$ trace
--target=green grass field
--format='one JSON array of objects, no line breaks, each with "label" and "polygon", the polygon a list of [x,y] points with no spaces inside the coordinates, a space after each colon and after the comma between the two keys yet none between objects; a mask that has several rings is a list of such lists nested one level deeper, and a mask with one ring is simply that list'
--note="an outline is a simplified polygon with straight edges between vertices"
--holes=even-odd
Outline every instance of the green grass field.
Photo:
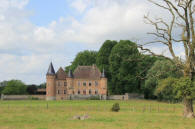
[{"label": "green grass field", "polygon": [[[96,100],[80,101],[49,101],[47,107],[47,101],[32,101],[0,101],[0,129],[195,129],[195,119],[186,119],[182,117],[182,104],[174,104],[162,103],[154,101],[139,100],[123,101],[100,101]],[[110,110],[114,102],[119,102],[121,110],[118,112],[111,112]],[[86,120],[72,120],[73,116],[78,115],[83,115],[87,114],[91,117]]]}]

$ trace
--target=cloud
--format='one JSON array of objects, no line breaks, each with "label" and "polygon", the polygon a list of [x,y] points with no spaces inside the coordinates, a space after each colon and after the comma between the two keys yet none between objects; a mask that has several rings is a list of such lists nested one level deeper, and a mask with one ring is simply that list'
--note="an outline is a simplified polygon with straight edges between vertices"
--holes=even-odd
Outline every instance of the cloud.
[{"label": "cloud", "polygon": [[[10,79],[20,79],[28,83],[40,83],[45,81],[45,72],[46,72],[50,61],[53,60],[56,70],[60,66],[69,65],[78,51],[85,49],[93,49],[98,50],[104,41],[108,39],[113,40],[130,39],[138,39],[141,41],[145,40],[146,32],[151,30],[151,26],[144,24],[143,19],[143,15],[149,11],[150,9],[147,2],[134,0],[83,0],[71,0],[69,7],[77,12],[75,17],[74,15],[62,16],[57,19],[54,19],[46,25],[42,26],[38,26],[30,21],[31,11],[24,8],[30,2],[27,0],[0,0],[0,66],[1,70],[0,77],[0,81]],[[158,52],[160,48],[152,48]],[[155,11],[159,13],[159,9]]]},{"label": "cloud", "polygon": [[90,2],[90,0],[76,0],[72,2],[71,5],[71,6],[77,10],[78,12],[83,13],[87,7]]}]

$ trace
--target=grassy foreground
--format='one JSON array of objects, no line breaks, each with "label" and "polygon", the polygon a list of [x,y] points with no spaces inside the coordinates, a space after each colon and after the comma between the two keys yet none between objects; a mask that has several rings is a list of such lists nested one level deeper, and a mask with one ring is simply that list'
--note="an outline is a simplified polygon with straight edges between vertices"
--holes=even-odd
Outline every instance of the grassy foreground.
[{"label": "grassy foreground", "polygon": [[[139,100],[123,101],[100,101],[96,100],[80,101],[37,101],[0,101],[0,129],[195,129],[195,119],[186,119],[182,117],[182,104],[174,104],[162,103],[154,101]],[[87,114],[91,117],[86,120],[72,120],[73,116],[78,115],[83,115]],[[115,102],[119,102],[121,110],[118,112],[111,112],[110,109]]]}]

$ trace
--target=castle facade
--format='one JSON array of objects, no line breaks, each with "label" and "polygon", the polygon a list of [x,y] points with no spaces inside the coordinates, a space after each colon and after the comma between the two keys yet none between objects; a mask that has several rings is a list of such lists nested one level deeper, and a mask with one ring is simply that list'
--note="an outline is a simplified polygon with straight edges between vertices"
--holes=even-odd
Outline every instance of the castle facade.
[{"label": "castle facade", "polygon": [[107,79],[105,76],[104,69],[102,73],[100,71],[97,67],[96,65],[88,66],[78,66],[72,74],[72,71],[70,69],[68,73],[67,73],[60,67],[56,73],[53,67],[52,63],[50,63],[49,68],[46,75],[46,100],[62,100],[71,99],[72,96],[106,96],[107,92]]}]

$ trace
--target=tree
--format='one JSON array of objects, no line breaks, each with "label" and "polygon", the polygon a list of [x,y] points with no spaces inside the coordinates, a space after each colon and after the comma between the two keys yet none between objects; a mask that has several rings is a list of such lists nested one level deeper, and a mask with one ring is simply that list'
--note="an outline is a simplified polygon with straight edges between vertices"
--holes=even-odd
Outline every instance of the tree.
[{"label": "tree", "polygon": [[66,72],[68,72],[70,68],[73,72],[75,70],[78,65],[88,65],[86,66],[92,65],[96,63],[97,52],[96,51],[92,51],[87,50],[80,52],[76,55],[76,57],[70,66],[68,66],[65,68]]},{"label": "tree", "polygon": [[109,58],[112,48],[118,43],[115,41],[106,40],[103,44],[98,52],[96,60],[96,64],[101,71],[104,69],[102,68],[104,68],[107,78],[110,78],[109,67]]},{"label": "tree", "polygon": [[147,78],[147,74],[149,69],[153,66],[156,61],[160,59],[161,58],[158,58],[154,56],[141,54],[140,60],[138,62],[138,66],[137,66],[138,68],[136,77],[138,78],[138,89],[142,89],[139,91],[142,93],[144,92],[145,82]]},{"label": "tree", "polygon": [[22,81],[18,80],[12,80],[7,82],[7,86],[4,88],[2,92],[3,94],[14,95],[26,94],[27,93],[26,90],[27,87],[26,86]]},{"label": "tree", "polygon": [[0,94],[1,94],[5,86],[1,86],[0,89]]},{"label": "tree", "polygon": [[154,94],[158,97],[159,100],[169,101],[170,102],[174,102],[180,100],[180,99],[176,97],[175,89],[174,86],[177,81],[177,79],[172,77],[168,77],[168,78],[161,80],[158,81],[158,85],[156,89],[155,90]]},{"label": "tree", "polygon": [[109,59],[111,78],[112,76],[112,85],[109,86],[111,87],[108,87],[112,94],[122,94],[127,93],[138,92],[138,81],[136,77],[137,65],[137,60],[139,60],[140,54],[135,43],[132,42],[127,40],[121,40],[119,43],[114,46],[111,52]]},{"label": "tree", "polygon": [[174,63],[166,59],[161,59],[163,60],[157,60],[154,64],[149,70],[146,77],[147,78],[145,82],[144,89],[143,87],[144,91],[145,97],[151,99],[155,99],[156,97],[154,93],[155,90],[158,84],[158,80],[160,80],[170,77],[178,78],[182,76],[183,76],[183,75],[180,69],[178,69]]},{"label": "tree", "polygon": [[30,94],[36,94],[37,90],[37,86],[35,85],[28,85],[27,89],[27,93]]},{"label": "tree", "polygon": [[[168,21],[162,18],[163,17],[157,18],[154,22],[149,16],[145,16],[145,19],[147,23],[153,25],[155,28],[155,32],[147,33],[154,36],[158,39],[145,44],[155,43],[159,43],[167,46],[170,53],[172,57],[171,59],[165,55],[161,55],[153,53],[150,49],[142,47],[144,46],[139,44],[139,48],[152,54],[153,55],[160,56],[164,56],[172,61],[183,70],[184,76],[190,78],[192,82],[195,80],[195,41],[194,20],[194,9],[195,5],[194,4],[194,0],[173,0],[175,1],[169,0],[147,0],[149,1],[160,8],[165,10],[168,11],[167,16],[170,16],[170,20]],[[193,99],[183,96],[184,104],[184,117],[188,117],[189,118],[194,117],[193,106]],[[182,59],[179,58],[179,54],[177,56],[174,48],[174,43],[180,44],[184,44],[183,45],[185,52],[185,57]],[[177,33],[173,33],[176,31],[173,31],[177,29]],[[178,29],[182,30],[180,34]],[[181,38],[177,38],[177,37],[181,35]]]},{"label": "tree", "polygon": [[[109,63],[109,58],[112,48],[118,43],[115,41],[106,40],[103,44],[98,52],[96,60],[96,64],[101,71],[103,71],[103,69],[104,69],[106,76],[108,80],[108,87],[110,87],[111,83],[111,73],[109,71],[110,64]],[[108,91],[109,93],[111,92],[109,91]]]},{"label": "tree", "polygon": [[46,88],[46,82],[42,83],[36,88]]}]

